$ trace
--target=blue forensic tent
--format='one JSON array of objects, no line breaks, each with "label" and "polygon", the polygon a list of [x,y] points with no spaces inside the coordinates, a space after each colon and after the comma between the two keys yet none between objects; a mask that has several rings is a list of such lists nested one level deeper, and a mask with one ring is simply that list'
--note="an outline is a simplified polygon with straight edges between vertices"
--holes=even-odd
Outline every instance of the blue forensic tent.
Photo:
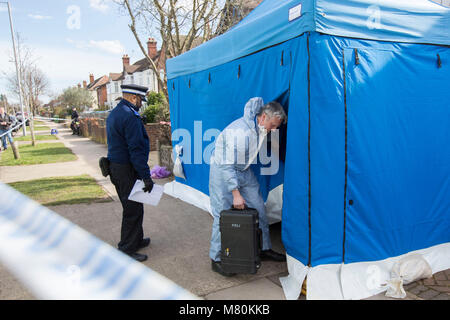
[{"label": "blue forensic tent", "polygon": [[[287,252],[289,276],[281,279],[287,299],[296,299],[307,275],[307,299],[361,299],[384,291],[393,265],[406,256],[418,253],[430,265],[433,273],[450,268],[450,89],[450,0],[265,0],[242,21],[226,33],[182,55],[167,61],[168,84],[174,145],[183,145],[182,161],[185,177],[166,186],[166,192],[208,210],[209,156],[217,133],[231,122],[242,116],[244,104],[252,97],[259,96],[266,102],[278,99],[288,111],[288,126],[280,128],[279,169],[276,174],[260,177],[261,190],[269,206],[280,206],[282,193],[282,240]],[[272,203],[270,190],[278,190]],[[255,170],[265,164],[252,165]]]}]

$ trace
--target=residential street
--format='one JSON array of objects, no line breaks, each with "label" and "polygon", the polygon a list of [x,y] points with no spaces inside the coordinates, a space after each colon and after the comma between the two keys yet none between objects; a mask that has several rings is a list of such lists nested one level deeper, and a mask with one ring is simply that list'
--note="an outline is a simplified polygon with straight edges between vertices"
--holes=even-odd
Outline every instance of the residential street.
[{"label": "residential street", "polygon": [[[287,263],[264,262],[256,275],[239,275],[228,279],[211,271],[208,253],[212,219],[209,213],[165,194],[157,207],[145,205],[144,226],[145,236],[151,236],[151,245],[141,251],[150,257],[144,264],[200,297],[207,299],[284,300],[284,294],[278,278],[287,275]],[[120,236],[121,208],[114,188],[110,181],[102,176],[98,167],[98,158],[105,155],[107,151],[106,146],[92,141],[90,139],[71,135],[70,129],[64,128],[61,124],[47,123],[53,128],[57,128],[59,132],[56,142],[61,141],[78,156],[78,160],[72,162],[16,167],[0,167],[0,180],[7,183],[44,177],[89,174],[97,180],[115,201],[102,203],[53,206],[52,210],[83,228],[115,248]],[[450,300],[450,270],[435,274],[431,279],[418,281],[405,287],[408,296],[403,300]],[[23,285],[1,266],[0,269],[0,299],[35,299]],[[283,251],[280,223],[271,226],[272,241],[275,250]],[[149,161],[151,167],[156,163],[156,152],[152,152]],[[382,293],[369,299],[374,300],[388,299]],[[154,180],[161,185],[171,180],[170,179]],[[302,294],[300,300],[306,299]]]},{"label": "residential street", "polygon": [[169,301],[181,303],[183,307],[164,306],[164,317],[243,316],[270,319],[289,305],[305,313],[306,300],[355,300],[450,300],[450,13],[450,0],[377,1],[373,0],[213,0],[183,1],[149,0],[20,1],[0,0],[0,138],[0,302],[16,306],[17,300],[143,300],[161,307]]}]

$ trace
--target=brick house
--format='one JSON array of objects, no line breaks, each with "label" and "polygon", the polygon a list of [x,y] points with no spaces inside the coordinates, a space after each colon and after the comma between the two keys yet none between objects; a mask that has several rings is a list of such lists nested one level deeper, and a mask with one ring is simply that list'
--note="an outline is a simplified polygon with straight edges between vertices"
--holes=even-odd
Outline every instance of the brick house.
[{"label": "brick house", "polygon": [[90,91],[95,101],[96,101],[94,109],[98,108],[100,106],[106,106],[107,96],[106,84],[109,80],[109,77],[105,75],[97,79],[94,79],[94,75],[90,73],[89,78],[89,83],[86,87],[85,82],[84,80],[83,85],[88,91]]},{"label": "brick house", "polygon": [[[149,88],[149,91],[159,92],[159,88],[157,78],[152,69],[149,62],[146,58],[139,60],[132,64],[131,65],[129,56],[125,54],[122,58],[122,63],[123,69],[121,73],[110,73],[109,82],[106,83],[107,93],[107,104],[111,109],[117,104],[117,100],[123,95],[120,88],[121,84],[133,84],[145,86]],[[147,42],[147,48],[149,57],[153,60],[160,72],[164,72],[165,68],[165,50],[157,50],[157,43],[154,38],[149,38]]]}]

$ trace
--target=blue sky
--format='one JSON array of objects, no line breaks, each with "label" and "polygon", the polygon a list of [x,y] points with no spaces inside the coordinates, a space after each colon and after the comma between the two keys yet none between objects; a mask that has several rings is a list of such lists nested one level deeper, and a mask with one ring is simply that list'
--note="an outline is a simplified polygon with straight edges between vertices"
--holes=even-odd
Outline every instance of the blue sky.
[{"label": "blue sky", "polygon": [[[84,80],[89,81],[89,74],[93,73],[96,78],[114,72],[122,72],[122,55],[126,53],[130,56],[131,64],[144,57],[128,27],[129,19],[124,12],[119,10],[118,5],[109,0],[10,0],[15,31],[20,33],[24,43],[30,48],[41,70],[49,77],[52,94],[60,94],[64,88],[80,83]],[[14,63],[8,60],[12,51],[11,38],[7,8],[6,4],[0,2],[0,71],[15,72]],[[5,80],[0,77],[0,93],[6,93],[10,101],[17,101],[6,88]],[[158,32],[154,30],[141,35],[143,43],[149,37],[158,38]],[[47,103],[50,97],[46,96],[41,99]]]}]

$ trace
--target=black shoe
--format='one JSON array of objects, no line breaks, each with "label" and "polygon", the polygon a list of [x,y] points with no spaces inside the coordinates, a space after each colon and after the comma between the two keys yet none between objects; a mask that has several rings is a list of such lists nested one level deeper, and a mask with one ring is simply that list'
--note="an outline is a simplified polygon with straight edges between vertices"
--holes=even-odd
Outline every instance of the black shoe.
[{"label": "black shoe", "polygon": [[129,256],[139,262],[142,262],[148,259],[147,255],[143,254],[140,254],[135,252],[136,253],[129,254]]},{"label": "black shoe", "polygon": [[235,275],[235,273],[233,273],[225,272],[223,269],[220,261],[217,261],[211,260],[211,264],[212,270],[226,277],[230,277]]},{"label": "black shoe", "polygon": [[151,241],[151,240],[148,236],[147,238],[143,238],[138,248],[139,249],[145,248],[145,247],[149,246],[149,245]]},{"label": "black shoe", "polygon": [[260,256],[261,260],[270,260],[279,262],[283,262],[286,261],[286,256],[283,254],[278,253],[274,251],[271,249],[267,250],[261,251]]}]

